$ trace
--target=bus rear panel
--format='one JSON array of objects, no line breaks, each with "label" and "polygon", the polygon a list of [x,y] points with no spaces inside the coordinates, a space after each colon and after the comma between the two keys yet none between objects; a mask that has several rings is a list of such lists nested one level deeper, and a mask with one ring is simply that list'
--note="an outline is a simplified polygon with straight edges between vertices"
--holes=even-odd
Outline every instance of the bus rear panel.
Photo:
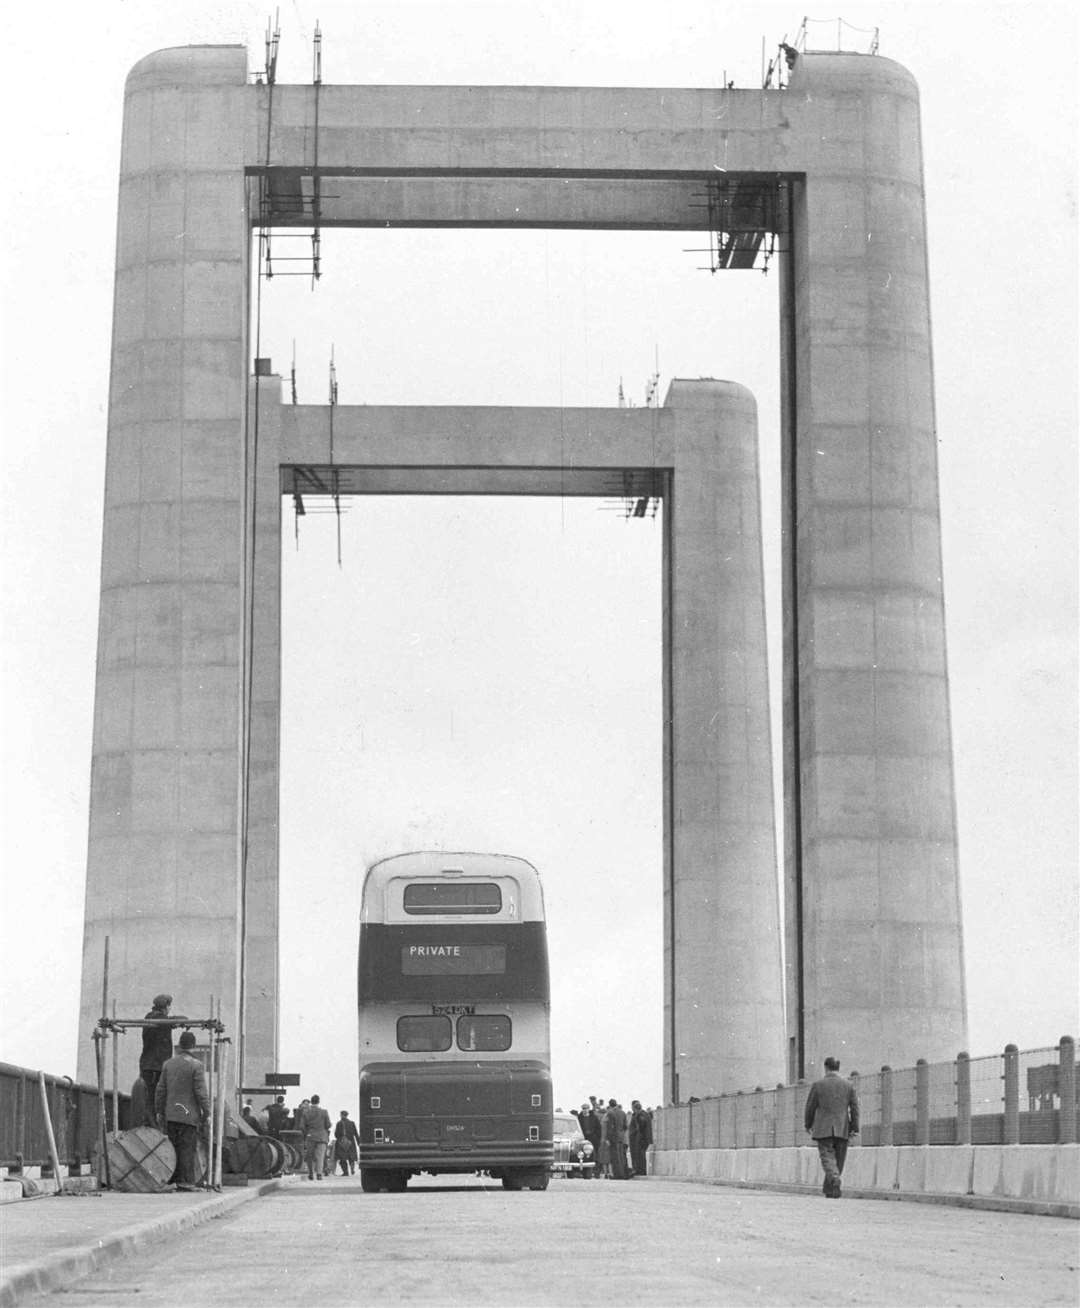
[{"label": "bus rear panel", "polygon": [[430,1062],[369,1064],[360,1075],[359,1167],[413,1172],[464,1173],[485,1172],[500,1178],[513,1169],[548,1172],[554,1159],[551,1132],[552,1094],[549,1068],[535,1062],[485,1063]]}]

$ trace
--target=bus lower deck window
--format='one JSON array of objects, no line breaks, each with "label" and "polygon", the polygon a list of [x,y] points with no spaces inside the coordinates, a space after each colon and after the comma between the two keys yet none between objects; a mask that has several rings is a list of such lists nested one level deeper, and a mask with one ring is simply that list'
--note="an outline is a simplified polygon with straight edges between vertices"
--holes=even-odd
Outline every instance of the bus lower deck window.
[{"label": "bus lower deck window", "polygon": [[452,1030],[449,1016],[403,1016],[397,1020],[397,1048],[404,1052],[443,1052],[451,1048],[452,1040]]},{"label": "bus lower deck window", "polygon": [[508,1015],[471,1015],[459,1017],[457,1025],[457,1044],[462,1051],[505,1051],[511,1047],[511,1020]]}]

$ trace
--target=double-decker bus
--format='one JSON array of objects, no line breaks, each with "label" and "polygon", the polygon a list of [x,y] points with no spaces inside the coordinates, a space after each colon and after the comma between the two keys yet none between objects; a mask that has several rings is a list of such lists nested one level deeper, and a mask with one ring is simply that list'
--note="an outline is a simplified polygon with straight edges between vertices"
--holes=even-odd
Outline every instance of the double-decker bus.
[{"label": "double-decker bus", "polygon": [[362,1189],[402,1191],[413,1174],[484,1173],[500,1180],[506,1189],[546,1189],[553,1160],[553,1111],[550,1069],[550,1006],[545,917],[539,873],[525,859],[495,854],[421,852],[386,858],[368,868],[362,895],[358,972],[359,1052],[359,1161]]}]

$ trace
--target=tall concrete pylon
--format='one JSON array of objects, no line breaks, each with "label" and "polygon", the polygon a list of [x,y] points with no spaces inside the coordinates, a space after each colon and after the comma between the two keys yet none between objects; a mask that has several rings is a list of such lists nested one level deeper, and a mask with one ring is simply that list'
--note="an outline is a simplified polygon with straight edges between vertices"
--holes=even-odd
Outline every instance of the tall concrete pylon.
[{"label": "tall concrete pylon", "polygon": [[[193,1012],[213,993],[231,1030],[241,1030],[246,1080],[274,1066],[277,1048],[277,672],[264,641],[277,619],[265,559],[252,544],[275,530],[286,468],[327,462],[311,432],[284,433],[272,468],[252,448],[248,328],[251,225],[310,225],[316,148],[324,221],[342,225],[543,226],[701,230],[703,187],[744,181],[772,198],[780,237],[786,654],[784,767],[788,1074],[812,1070],[829,1051],[860,1068],[953,1056],[966,1034],[945,642],[918,90],[907,71],[879,56],[801,55],[786,90],[251,86],[243,47],[192,46],[148,55],[128,75],[122,153],[80,1034],[99,1017],[104,936],[111,937],[111,992],[123,1013],[137,1012],[163,987]],[[674,387],[662,411],[671,433],[663,465],[668,524],[666,871],[666,1096],[683,1098],[775,1082],[785,1074],[774,894],[767,869],[773,828],[758,821],[768,773],[767,737],[760,736],[765,647],[756,645],[755,521],[718,516],[722,496],[746,497],[747,395],[738,386]],[[603,467],[637,468],[632,421],[614,444],[581,447]],[[732,479],[726,491],[710,471],[711,500],[693,509],[692,471],[710,465]],[[415,431],[403,462],[432,470],[431,424]],[[469,491],[468,477],[443,459],[439,484]],[[742,561],[737,576],[717,566],[733,542]],[[716,619],[742,613],[741,646]],[[469,419],[454,463],[475,450]],[[517,419],[543,448],[542,419]],[[79,1076],[93,1075],[83,1041]],[[698,723],[724,724],[711,738]]]}]

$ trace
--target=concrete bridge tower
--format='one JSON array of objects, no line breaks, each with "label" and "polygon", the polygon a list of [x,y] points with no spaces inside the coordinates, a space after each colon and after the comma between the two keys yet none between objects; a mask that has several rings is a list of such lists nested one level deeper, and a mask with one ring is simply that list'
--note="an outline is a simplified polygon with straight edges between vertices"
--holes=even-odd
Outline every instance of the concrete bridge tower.
[{"label": "concrete bridge tower", "polygon": [[[745,449],[746,395],[740,388],[708,394],[673,391],[665,421],[671,593],[666,820],[668,932],[667,1095],[683,1097],[776,1082],[836,1052],[850,1068],[952,1056],[966,1041],[944,622],[924,204],[917,87],[906,70],[879,56],[803,54],[785,90],[253,85],[242,47],[192,46],[150,54],[128,76],[123,127],[80,1035],[99,1017],[104,936],[111,938],[111,991],[123,1013],[139,1012],[164,987],[190,1008],[215,995],[244,1046],[244,1078],[271,1068],[277,1053],[277,669],[273,569],[252,548],[255,524],[272,531],[289,467],[325,465],[326,452],[300,428],[257,457],[250,440],[249,257],[252,226],[330,225],[701,230],[705,189],[745,235],[768,224],[780,235],[784,559],[787,1030],[783,1024],[770,878],[745,840],[768,784],[768,756],[755,743],[765,665],[752,622],[720,625],[716,615],[754,608],[754,521],[716,515],[721,498],[694,501],[694,476],[728,440]],[[400,414],[396,464],[469,494],[478,420]],[[619,434],[600,416],[582,418],[578,467],[640,469],[632,423]],[[521,416],[506,473],[535,478],[544,425]],[[385,474],[357,450],[358,488]],[[737,575],[719,566],[734,544],[744,562]],[[725,724],[716,737],[695,729],[697,719]],[[92,1077],[87,1040],[79,1076]]]}]

